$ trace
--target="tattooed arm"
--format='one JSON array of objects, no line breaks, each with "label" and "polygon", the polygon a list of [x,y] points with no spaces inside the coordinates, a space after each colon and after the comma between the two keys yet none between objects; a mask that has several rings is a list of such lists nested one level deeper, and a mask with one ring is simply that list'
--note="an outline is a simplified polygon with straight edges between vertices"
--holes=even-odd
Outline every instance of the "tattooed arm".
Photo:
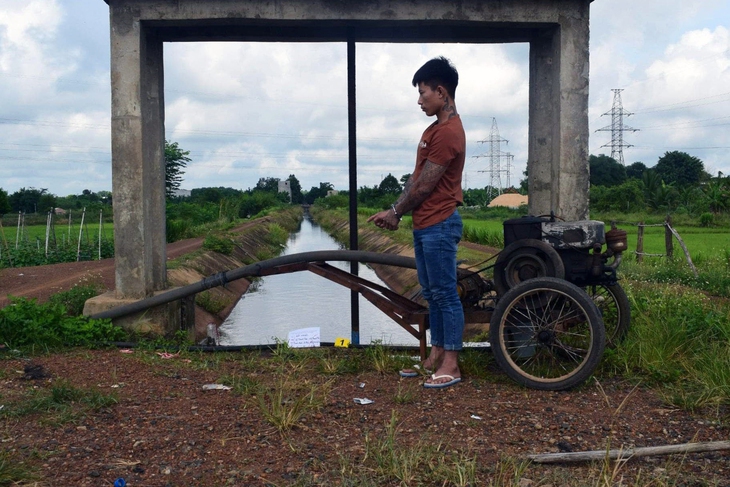
[{"label": "tattooed arm", "polygon": [[438,182],[446,171],[448,166],[443,166],[427,160],[417,180],[411,176],[406,183],[403,192],[394,205],[397,212],[400,216],[418,207],[434,190]]},{"label": "tattooed arm", "polygon": [[370,217],[367,221],[373,222],[379,227],[393,230],[397,229],[400,221],[400,216],[417,207],[432,193],[441,177],[448,168],[427,160],[417,180],[412,174],[404,185],[404,190],[394,205],[392,209],[382,211]]}]

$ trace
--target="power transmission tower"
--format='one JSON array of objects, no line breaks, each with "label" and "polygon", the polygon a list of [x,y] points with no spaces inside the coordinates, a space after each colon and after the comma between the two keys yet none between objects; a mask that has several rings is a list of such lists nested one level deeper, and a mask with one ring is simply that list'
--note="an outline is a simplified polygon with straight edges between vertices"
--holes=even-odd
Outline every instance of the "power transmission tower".
[{"label": "power transmission tower", "polygon": [[611,131],[611,140],[610,144],[605,144],[600,147],[611,147],[611,157],[622,165],[625,165],[623,153],[623,148],[633,147],[631,144],[625,144],[623,140],[623,132],[628,131],[635,132],[640,130],[624,125],[623,120],[624,115],[627,117],[633,114],[624,110],[622,106],[621,93],[622,89],[612,89],[614,95],[612,109],[601,116],[611,115],[611,125],[602,128],[595,131]]},{"label": "power transmission tower", "polygon": [[[477,143],[489,143],[489,150],[487,154],[481,154],[472,157],[477,158],[487,157],[489,160],[489,169],[477,172],[488,172],[490,175],[490,182],[487,188],[487,197],[489,201],[503,192],[503,187],[510,187],[510,170],[512,166],[513,155],[507,152],[501,151],[501,142],[507,143],[509,141],[500,137],[497,125],[496,118],[493,118],[492,126],[488,138]],[[505,175],[506,186],[502,186],[502,175]]]}]

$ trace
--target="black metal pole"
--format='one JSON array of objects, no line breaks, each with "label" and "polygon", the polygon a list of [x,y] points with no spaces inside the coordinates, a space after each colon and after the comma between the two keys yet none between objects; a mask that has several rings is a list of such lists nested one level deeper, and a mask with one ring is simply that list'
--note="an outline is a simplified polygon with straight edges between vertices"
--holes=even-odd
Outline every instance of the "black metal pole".
[{"label": "black metal pole", "polygon": [[[349,159],[349,204],[350,250],[354,251],[358,250],[357,196],[357,158],[356,119],[356,54],[354,37],[351,32],[348,34],[347,49],[348,77],[348,137]],[[351,290],[351,341],[353,345],[360,345],[359,333],[360,329],[359,316],[359,293]],[[359,262],[350,262],[350,273],[358,275]]]}]

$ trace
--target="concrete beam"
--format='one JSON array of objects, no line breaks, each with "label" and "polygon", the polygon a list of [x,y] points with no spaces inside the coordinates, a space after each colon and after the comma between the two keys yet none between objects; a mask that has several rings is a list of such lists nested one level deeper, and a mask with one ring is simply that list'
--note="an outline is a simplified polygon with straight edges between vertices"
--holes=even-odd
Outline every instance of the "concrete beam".
[{"label": "concrete beam", "polygon": [[164,151],[163,41],[285,41],[428,42],[530,42],[530,88],[528,170],[530,178],[530,210],[534,215],[552,212],[572,221],[588,218],[588,26],[590,0],[307,0],[107,0],[110,7],[112,60],[112,158],[115,230],[116,272],[116,294],[120,299],[146,297],[166,286]]},{"label": "concrete beam", "polygon": [[583,2],[575,2],[574,8],[561,18],[559,26],[530,43],[530,94],[528,140],[529,212],[534,215],[548,214],[552,211],[567,220],[582,220],[588,218],[589,167],[588,162],[588,87],[589,83],[588,18],[588,4],[581,8]]},{"label": "concrete beam", "polygon": [[154,32],[146,31],[133,8],[112,9],[111,16],[112,147],[112,189],[114,197],[115,244],[115,293],[120,298],[142,298],[166,287],[165,181],[164,154],[164,118],[162,42],[154,37]]}]

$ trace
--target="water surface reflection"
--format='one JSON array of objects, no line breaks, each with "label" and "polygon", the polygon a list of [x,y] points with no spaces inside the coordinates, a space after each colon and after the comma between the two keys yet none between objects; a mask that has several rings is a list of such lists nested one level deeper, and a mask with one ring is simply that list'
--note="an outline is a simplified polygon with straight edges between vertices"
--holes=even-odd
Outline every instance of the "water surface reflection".
[{"label": "water surface reflection", "polygon": [[[334,342],[337,337],[351,338],[350,290],[307,271],[287,274],[268,276],[262,279],[244,295],[220,328],[222,345],[248,345],[271,344],[278,340],[285,340],[291,330],[320,326],[321,342]],[[360,343],[365,344],[378,340],[390,344],[416,346],[418,341],[360,295]],[[321,250],[338,250],[342,247],[322,229],[305,216],[299,232],[292,234],[282,255]],[[363,278],[381,285],[385,285],[368,266],[360,264],[358,274]],[[350,262],[329,262],[334,266],[350,271]]]}]

